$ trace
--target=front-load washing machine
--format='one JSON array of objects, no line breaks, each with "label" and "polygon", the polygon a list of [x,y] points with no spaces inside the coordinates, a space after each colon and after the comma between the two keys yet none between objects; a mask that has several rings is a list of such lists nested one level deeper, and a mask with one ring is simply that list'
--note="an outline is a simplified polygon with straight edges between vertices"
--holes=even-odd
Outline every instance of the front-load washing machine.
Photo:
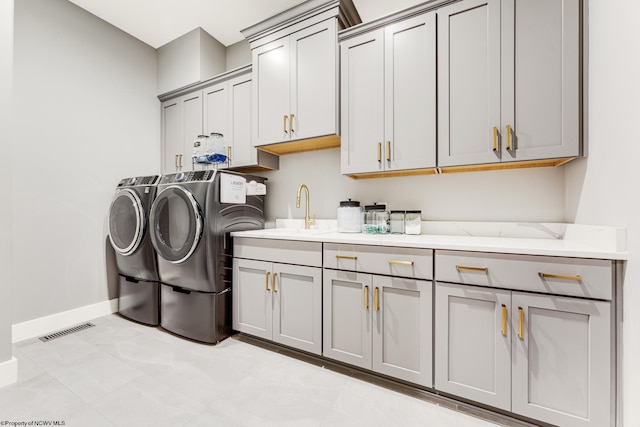
[{"label": "front-load washing machine", "polygon": [[122,179],[118,184],[110,206],[108,220],[109,238],[116,254],[115,258],[119,277],[118,290],[118,310],[121,315],[132,320],[149,325],[159,325],[159,289],[157,263],[157,259],[148,230],[148,219],[152,203],[155,197],[160,176],[155,175]]},{"label": "front-load washing machine", "polygon": [[249,180],[264,184],[265,178],[225,171],[205,170],[163,175],[158,186],[158,192],[150,213],[151,240],[158,256],[158,271],[161,284],[161,327],[180,336],[207,343],[216,343],[231,334],[231,294],[233,246],[230,233],[236,231],[264,228],[264,195],[248,195],[239,203],[221,196],[221,187],[237,178],[242,181]]}]

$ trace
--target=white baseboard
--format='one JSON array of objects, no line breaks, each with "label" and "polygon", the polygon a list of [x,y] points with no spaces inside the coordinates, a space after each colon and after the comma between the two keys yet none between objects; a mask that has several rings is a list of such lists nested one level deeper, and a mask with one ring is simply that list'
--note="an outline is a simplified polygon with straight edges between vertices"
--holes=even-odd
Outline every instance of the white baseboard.
[{"label": "white baseboard", "polygon": [[20,323],[12,325],[12,342],[14,343],[44,335],[99,317],[111,314],[117,312],[118,308],[118,298],[98,303],[63,312]]},{"label": "white baseboard", "polygon": [[18,373],[18,362],[16,358],[12,356],[12,359],[2,363],[0,363],[0,388],[1,388],[14,383],[17,381]]}]

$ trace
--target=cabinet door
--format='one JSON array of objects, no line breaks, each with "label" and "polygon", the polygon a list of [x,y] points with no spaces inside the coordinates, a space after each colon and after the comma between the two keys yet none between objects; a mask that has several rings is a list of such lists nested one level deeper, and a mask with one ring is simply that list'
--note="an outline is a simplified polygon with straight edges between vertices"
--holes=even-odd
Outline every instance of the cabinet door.
[{"label": "cabinet door", "polygon": [[175,173],[179,163],[179,155],[184,155],[184,145],[181,136],[181,104],[178,98],[172,100],[166,101],[161,104],[161,123],[162,155],[163,159],[162,164],[162,174]]},{"label": "cabinet door", "polygon": [[511,334],[510,321],[511,299],[509,291],[436,282],[435,299],[435,388],[439,390],[505,410],[511,410]]},{"label": "cabinet door", "polygon": [[323,275],[323,356],[363,368],[372,369],[372,319],[371,314],[372,306],[371,275],[337,270],[324,270]]},{"label": "cabinet door", "polygon": [[385,276],[373,276],[373,353],[373,370],[383,374],[428,387],[432,387],[432,283],[426,281]]},{"label": "cabinet door", "polygon": [[341,170],[345,174],[382,171],[384,167],[382,149],[384,134],[384,30],[380,29],[348,40],[341,43]]},{"label": "cabinet door", "polygon": [[500,0],[464,0],[438,10],[438,160],[439,166],[448,166],[500,162],[499,138],[494,138],[494,126],[499,135],[500,121]]},{"label": "cabinet door", "polygon": [[[502,0],[502,117],[503,147],[502,161],[525,160],[575,156],[580,154],[580,7],[581,0]],[[511,136],[507,135],[507,124],[511,127]]]},{"label": "cabinet door", "polygon": [[272,278],[271,274],[272,264],[267,262],[241,259],[233,258],[233,319],[232,323],[233,329],[262,338],[272,339]]},{"label": "cabinet door", "polygon": [[398,23],[385,28],[385,151],[384,161],[386,170],[418,169],[436,166],[436,24],[435,13],[428,13]]},{"label": "cabinet door", "polygon": [[289,129],[290,99],[290,67],[289,38],[285,37],[252,50],[253,78],[254,85],[253,90],[254,110],[253,132],[254,146],[280,142],[290,139]]},{"label": "cabinet door", "polygon": [[251,138],[251,120],[252,102],[251,98],[252,90],[252,82],[251,75],[247,75],[238,77],[229,81],[229,111],[231,116],[229,127],[229,135],[227,142],[231,147],[229,163],[231,167],[237,167],[257,164],[257,154],[256,150],[253,146]]},{"label": "cabinet door", "polygon": [[336,19],[332,18],[290,35],[291,71],[291,114],[293,114],[289,130],[291,139],[302,139],[328,135],[336,133],[337,114],[336,110],[337,90],[337,38]]},{"label": "cabinet door", "polygon": [[274,264],[273,271],[273,341],[316,354],[321,355],[322,351],[322,269],[318,268],[279,264]]},{"label": "cabinet door", "polygon": [[[207,88],[202,91],[203,101],[203,135],[209,135],[212,133],[218,133],[222,134],[226,145],[231,143],[229,132],[228,87],[228,83],[224,82]],[[218,169],[228,168],[228,162],[217,165]]]},{"label": "cabinet door", "polygon": [[182,158],[182,171],[193,170],[192,155],[193,157],[193,144],[199,135],[203,134],[203,116],[202,91],[186,95],[180,98],[182,114],[181,118],[182,124],[182,138],[184,146],[184,154]]},{"label": "cabinet door", "polygon": [[572,298],[546,296],[513,292],[512,297],[513,330],[512,349],[513,359],[512,412],[549,423],[568,427],[605,426],[611,425],[611,323],[609,302]]}]

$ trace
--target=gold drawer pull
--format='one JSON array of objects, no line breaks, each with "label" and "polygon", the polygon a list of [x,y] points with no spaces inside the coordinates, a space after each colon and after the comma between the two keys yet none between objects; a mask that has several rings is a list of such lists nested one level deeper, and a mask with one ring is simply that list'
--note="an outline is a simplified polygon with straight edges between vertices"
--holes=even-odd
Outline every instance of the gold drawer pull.
[{"label": "gold drawer pull", "polygon": [[390,259],[388,261],[389,264],[402,265],[409,266],[413,266],[415,262],[411,261],[402,261]]},{"label": "gold drawer pull", "polygon": [[511,141],[512,135],[511,136],[512,131],[511,127],[508,123],[506,126],[507,140],[507,144],[506,149],[511,151],[512,147]]},{"label": "gold drawer pull", "polygon": [[579,282],[583,281],[580,275],[570,276],[572,275],[563,275],[551,274],[539,272],[538,274],[540,278],[545,279],[555,279],[570,280]]},{"label": "gold drawer pull", "polygon": [[497,146],[498,130],[496,126],[494,126],[493,129],[493,150],[494,152],[497,151]]},{"label": "gold drawer pull", "polygon": [[276,293],[278,292],[276,288],[277,273],[274,273],[272,277],[272,289],[274,293]]},{"label": "gold drawer pull", "polygon": [[378,142],[377,147],[377,161],[380,162],[382,161],[382,143],[380,142]]},{"label": "gold drawer pull", "polygon": [[368,310],[369,306],[369,302],[368,291],[369,288],[366,284],[364,287],[364,309],[367,310]]},{"label": "gold drawer pull", "polygon": [[488,268],[486,267],[470,267],[466,266],[456,265],[456,270],[459,271],[467,271],[486,272],[484,273],[488,272]]},{"label": "gold drawer pull", "polygon": [[283,131],[284,133],[288,133],[287,128],[287,122],[288,116],[286,115],[284,115],[283,122]]},{"label": "gold drawer pull", "polygon": [[289,127],[291,132],[293,133],[295,132],[294,129],[293,124],[294,114],[290,114],[289,117]]},{"label": "gold drawer pull", "polygon": [[519,321],[518,336],[520,339],[524,339],[524,311],[522,307],[518,307],[519,315]]},{"label": "gold drawer pull", "polygon": [[390,141],[386,141],[386,159],[387,161],[391,161],[391,148]]},{"label": "gold drawer pull", "polygon": [[354,260],[353,261],[357,260],[357,256],[351,256],[335,255],[336,259],[350,260]]},{"label": "gold drawer pull", "polygon": [[507,334],[507,309],[505,305],[503,303],[502,306],[502,325],[501,332],[503,336],[506,336]]},{"label": "gold drawer pull", "polygon": [[271,289],[269,287],[269,278],[271,273],[270,272],[266,272],[265,281],[265,290],[267,291],[271,291]]},{"label": "gold drawer pull", "polygon": [[379,311],[379,289],[380,288],[376,287],[374,289],[374,311]]}]

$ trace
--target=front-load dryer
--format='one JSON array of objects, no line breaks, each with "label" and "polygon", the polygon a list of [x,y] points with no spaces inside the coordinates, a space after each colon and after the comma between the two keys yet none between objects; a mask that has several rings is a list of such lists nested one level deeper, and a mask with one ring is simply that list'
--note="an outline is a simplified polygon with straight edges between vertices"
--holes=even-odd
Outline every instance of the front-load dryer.
[{"label": "front-load dryer", "polygon": [[109,239],[114,250],[119,279],[118,288],[118,310],[121,315],[135,321],[150,325],[159,325],[159,291],[157,259],[148,230],[148,221],[150,210],[156,194],[157,186],[160,177],[155,175],[122,179],[118,184],[109,209],[108,222]]},{"label": "front-load dryer", "polygon": [[150,213],[150,228],[151,240],[158,256],[158,271],[161,284],[161,316],[160,325],[165,329],[178,335],[202,342],[215,343],[225,338],[231,333],[230,310],[233,247],[230,232],[264,228],[264,195],[246,195],[246,201],[229,203],[221,198],[221,182],[226,183],[237,178],[241,180],[252,180],[263,184],[266,178],[244,175],[228,171],[205,170],[163,175],[158,186],[158,192]]}]

